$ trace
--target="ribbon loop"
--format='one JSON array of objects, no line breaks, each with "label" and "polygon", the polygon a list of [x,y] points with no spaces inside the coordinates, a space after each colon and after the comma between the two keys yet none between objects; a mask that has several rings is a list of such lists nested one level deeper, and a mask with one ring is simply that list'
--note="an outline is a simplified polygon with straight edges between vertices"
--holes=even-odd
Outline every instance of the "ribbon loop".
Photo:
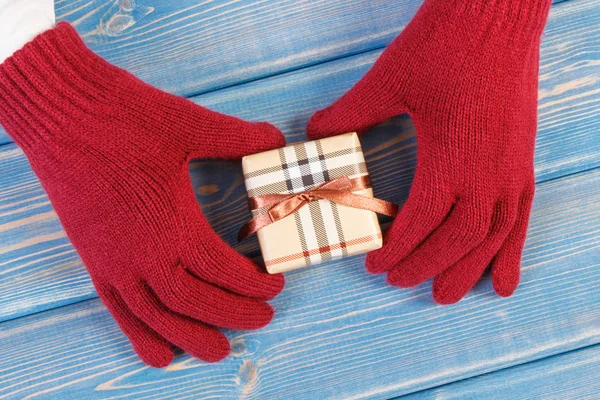
[{"label": "ribbon loop", "polygon": [[367,210],[394,217],[397,213],[398,209],[397,205],[383,200],[359,195],[353,192],[371,187],[369,176],[364,176],[352,179],[345,176],[326,182],[302,193],[294,194],[271,194],[250,198],[248,203],[253,211],[264,208],[269,210],[255,217],[243,226],[238,233],[238,241],[241,241],[259,230],[296,212],[304,206],[314,201],[327,200],[346,206]]}]

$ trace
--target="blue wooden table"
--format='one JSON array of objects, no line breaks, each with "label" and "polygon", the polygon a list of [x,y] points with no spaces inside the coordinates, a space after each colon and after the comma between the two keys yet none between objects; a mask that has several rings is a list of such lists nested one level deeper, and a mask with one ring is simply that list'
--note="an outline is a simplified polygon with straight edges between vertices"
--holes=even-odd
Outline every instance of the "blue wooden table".
[{"label": "blue wooden table", "polygon": [[[572,0],[555,2],[543,40],[539,98],[539,130],[536,155],[537,192],[523,260],[522,284],[511,299],[495,297],[488,276],[459,304],[441,307],[432,302],[429,283],[407,291],[389,287],[384,277],[366,274],[363,257],[355,257],[287,274],[287,287],[272,303],[277,312],[272,324],[257,332],[227,332],[233,347],[232,355],[219,364],[207,364],[180,353],[168,369],[150,369],[140,361],[96,295],[86,271],[65,236],[45,194],[19,148],[0,129],[0,398],[83,399],[159,398],[198,399],[387,399],[403,396],[407,399],[600,399],[600,79],[600,0]],[[357,81],[415,13],[422,0],[183,0],[170,2],[147,0],[56,0],[57,18],[72,22],[94,51],[152,84],[210,108],[251,120],[269,120],[283,130],[289,142],[305,140],[305,123],[313,112],[331,103]],[[399,116],[374,129],[362,139],[377,197],[402,203],[408,194],[416,160],[414,129],[409,117]],[[229,243],[234,244],[236,231],[248,217],[240,165],[228,162],[196,161],[189,169],[199,202],[214,227]],[[255,238],[235,247],[250,258],[259,255]]]}]

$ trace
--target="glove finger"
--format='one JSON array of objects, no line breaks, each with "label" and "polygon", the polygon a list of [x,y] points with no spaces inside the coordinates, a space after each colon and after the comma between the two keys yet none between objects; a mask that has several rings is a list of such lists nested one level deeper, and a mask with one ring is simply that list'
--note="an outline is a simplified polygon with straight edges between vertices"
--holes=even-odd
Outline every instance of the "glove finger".
[{"label": "glove finger", "polygon": [[361,133],[373,126],[378,124],[396,115],[406,113],[408,109],[402,100],[402,81],[393,81],[394,71],[389,71],[389,66],[398,64],[389,58],[393,56],[386,50],[374,65],[360,81],[332,105],[314,114],[307,125],[307,133],[311,140],[354,131]]},{"label": "glove finger", "polygon": [[142,320],[155,331],[171,343],[195,357],[208,362],[220,361],[230,353],[230,347],[227,338],[218,330],[203,323],[184,316],[170,310],[161,303],[147,285],[141,283],[133,287],[128,287],[123,298],[131,310]]},{"label": "glove finger", "polygon": [[453,200],[449,195],[432,191],[432,188],[441,187],[433,182],[428,182],[417,173],[408,199],[386,233],[383,247],[368,254],[366,261],[367,270],[372,273],[381,273],[389,270],[414,251],[431,233],[435,229],[444,221],[451,209]]},{"label": "glove finger", "polygon": [[186,268],[196,276],[205,281],[241,295],[253,298],[267,300],[271,299],[281,292],[285,284],[285,280],[282,274],[270,274],[266,272],[259,266],[234,250],[225,243],[221,242],[222,246],[208,246],[204,243],[199,244],[186,261]]},{"label": "glove finger", "polygon": [[274,314],[273,308],[264,301],[241,296],[228,292],[194,277],[187,272],[181,265],[174,268],[150,283],[157,296],[166,307],[175,312],[217,327],[236,329],[255,329],[262,328],[270,322]]},{"label": "glove finger", "polygon": [[452,304],[457,302],[465,296],[472,287],[476,284],[510,232],[514,225],[516,218],[518,204],[517,201],[511,202],[507,200],[501,200],[496,205],[491,227],[485,240],[458,262],[435,277],[433,284],[433,297],[436,302],[440,304]]},{"label": "glove finger", "polygon": [[184,124],[182,128],[186,150],[192,158],[215,158],[236,160],[246,155],[283,147],[286,141],[279,129],[269,123],[263,122],[253,123],[231,116],[212,111],[184,99],[185,105]]},{"label": "glove finger", "polygon": [[493,286],[497,294],[504,297],[511,296],[517,288],[520,278],[520,267],[522,254],[526,238],[532,204],[534,196],[535,184],[531,183],[525,191],[522,196],[519,203],[519,209],[515,225],[503,244],[493,261],[492,266],[492,278]]},{"label": "glove finger", "polygon": [[173,358],[173,352],[170,344],[141,320],[134,315],[129,309],[119,294],[115,289],[109,287],[103,288],[98,287],[97,290],[99,297],[106,306],[121,329],[129,339],[135,351],[142,360],[147,364],[153,367],[160,368],[165,367],[170,364]]},{"label": "glove finger", "polygon": [[416,250],[403,260],[398,263],[388,274],[387,281],[394,286],[409,287],[415,286],[435,276],[457,262],[480,243],[484,240],[488,232],[491,220],[492,210],[462,198],[456,205],[445,222],[430,235]]},{"label": "glove finger", "polygon": [[180,210],[185,213],[184,219],[187,226],[187,239],[182,245],[182,258],[184,266],[193,274],[204,281],[244,296],[262,299],[271,299],[281,292],[284,286],[284,278],[282,274],[268,274],[260,267],[242,255],[238,253],[226,243],[221,238],[212,228],[199,208],[194,195],[192,191],[180,191]]}]

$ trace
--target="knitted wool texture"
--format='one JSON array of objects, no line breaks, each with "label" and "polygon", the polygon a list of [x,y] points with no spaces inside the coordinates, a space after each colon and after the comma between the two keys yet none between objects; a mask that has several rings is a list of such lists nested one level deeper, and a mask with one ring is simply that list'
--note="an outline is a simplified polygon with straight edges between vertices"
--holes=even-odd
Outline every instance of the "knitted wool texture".
[{"label": "knitted wool texture", "polygon": [[363,131],[395,115],[409,112],[414,122],[417,134],[417,163],[415,176],[408,200],[386,234],[384,247],[367,257],[367,269],[374,273],[388,272],[388,283],[402,287],[415,286],[434,276],[433,295],[438,303],[455,303],[470,290],[491,262],[494,290],[501,296],[510,296],[518,285],[521,259],[535,187],[533,160],[537,121],[537,98],[540,40],[552,0],[426,0],[406,29],[386,49],[369,72],[347,93],[330,107],[315,114],[308,125],[309,137],[316,138],[351,131]]},{"label": "knitted wool texture", "polygon": [[233,250],[212,230],[198,206],[188,173],[188,161],[192,158],[238,159],[246,154],[284,146],[284,138],[276,128],[266,123],[251,123],[210,111],[184,99],[159,91],[98,57],[87,48],[72,27],[66,23],[62,23],[40,35],[0,65],[0,122],[23,150],[46,191],[67,234],[88,269],[97,292],[144,362],[156,367],[167,366],[173,357],[171,343],[203,360],[217,362],[229,353],[228,340],[216,327],[239,329],[257,329],[269,323],[274,311],[265,301],[279,293],[285,284],[282,276],[263,273],[256,265]]}]

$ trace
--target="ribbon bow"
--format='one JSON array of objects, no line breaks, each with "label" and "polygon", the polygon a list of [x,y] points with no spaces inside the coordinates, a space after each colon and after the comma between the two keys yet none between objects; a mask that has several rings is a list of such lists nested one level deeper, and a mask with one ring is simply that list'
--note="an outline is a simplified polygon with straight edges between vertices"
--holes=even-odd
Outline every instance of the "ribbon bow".
[{"label": "ribbon bow", "polygon": [[367,175],[357,178],[351,179],[346,176],[340,177],[317,186],[304,192],[296,194],[270,194],[249,198],[250,209],[254,210],[268,208],[266,212],[256,216],[242,227],[238,234],[238,241],[241,241],[261,229],[294,213],[304,206],[313,201],[326,200],[355,208],[367,210],[394,217],[397,213],[398,209],[397,205],[383,200],[359,195],[353,192],[371,187],[369,177]]}]

